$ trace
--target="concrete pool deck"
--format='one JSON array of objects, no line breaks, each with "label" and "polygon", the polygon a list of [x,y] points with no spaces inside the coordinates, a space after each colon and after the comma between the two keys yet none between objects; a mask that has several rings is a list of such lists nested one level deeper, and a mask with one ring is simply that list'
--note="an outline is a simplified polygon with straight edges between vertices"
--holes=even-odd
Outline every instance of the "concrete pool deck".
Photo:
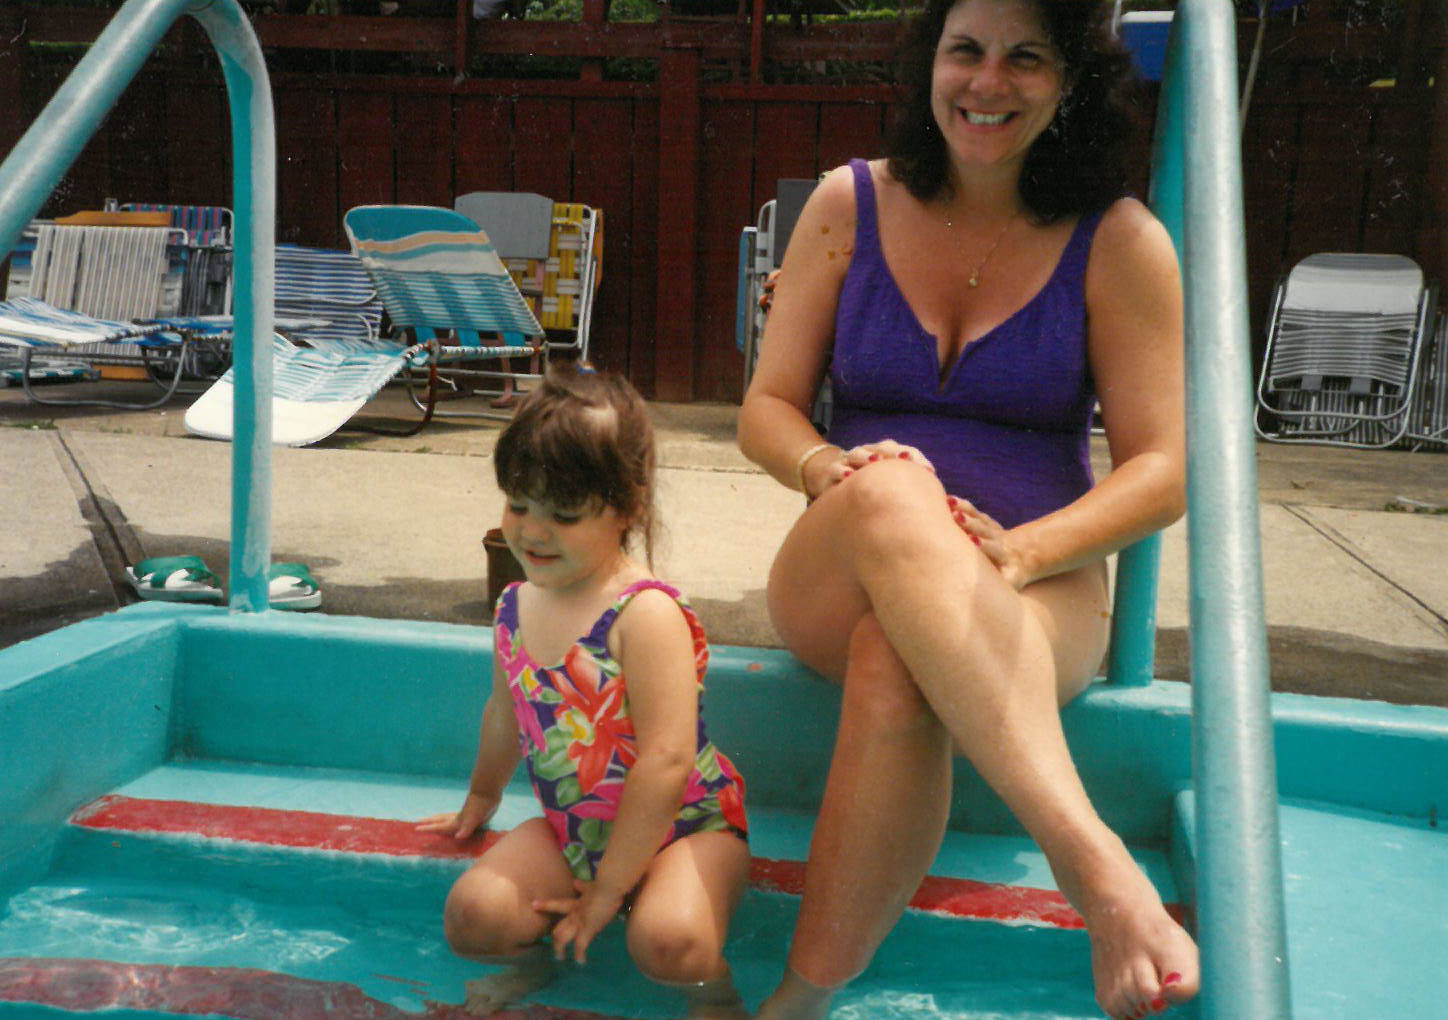
[{"label": "concrete pool deck", "polygon": [[[1428,512],[1448,506],[1448,455],[1432,453],[1257,444],[1266,607],[1274,689],[1448,706],[1448,514]],[[230,519],[229,445],[189,436],[181,422],[189,397],[148,412],[35,406],[15,386],[0,393],[0,647],[133,602],[121,568],[144,557],[195,553],[226,581]],[[324,613],[480,624],[488,613],[483,533],[501,514],[489,457],[501,425],[475,419],[433,421],[417,436],[402,438],[343,432],[307,449],[276,448],[273,460],[272,559],[307,562],[324,589]],[[762,591],[772,555],[800,509],[800,500],[742,458],[733,442],[735,406],[654,404],[660,454],[660,509],[665,531],[655,559],[658,572],[687,591],[717,644],[777,646]],[[1181,521],[1164,533],[1156,676],[1187,679],[1187,526]],[[410,419],[402,391],[389,387],[358,416],[392,425]],[[47,386],[53,396],[95,395],[111,388],[134,399],[137,385],[102,382]],[[1098,477],[1108,469],[1104,441],[1092,441]]]}]

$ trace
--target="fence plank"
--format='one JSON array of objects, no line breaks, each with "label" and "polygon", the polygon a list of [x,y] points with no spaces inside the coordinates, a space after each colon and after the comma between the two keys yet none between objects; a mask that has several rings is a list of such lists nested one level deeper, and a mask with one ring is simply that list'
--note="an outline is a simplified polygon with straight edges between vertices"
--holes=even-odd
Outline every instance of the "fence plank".
[{"label": "fence plank", "polygon": [[603,211],[604,241],[602,282],[596,298],[589,355],[597,363],[626,363],[633,275],[626,270],[632,261],[634,201],[630,181],[634,169],[635,133],[633,102],[626,100],[600,100],[580,99],[574,107],[574,171],[570,194],[573,200]]},{"label": "fence plank", "polygon": [[336,124],[336,98],[334,93],[300,89],[275,92],[278,157],[277,241],[338,248],[340,240],[340,219],[337,178],[339,169]]},{"label": "fence plank", "polygon": [[355,206],[393,203],[396,198],[396,151],[394,143],[394,94],[372,92],[343,92],[337,98],[338,174],[338,198],[340,215]]},{"label": "fence plank", "polygon": [[700,268],[695,326],[699,368],[695,397],[710,400],[735,400],[742,394],[742,359],[734,344],[738,242],[741,228],[754,222],[759,203],[773,196],[754,193],[751,166],[752,141],[756,120],[751,104],[735,101],[704,104],[705,139],[701,167],[702,190],[707,199],[701,203],[698,254]]},{"label": "fence plank", "polygon": [[396,177],[395,200],[401,204],[433,205],[451,208],[453,200],[452,141],[453,133],[451,100],[446,95],[397,95],[396,100]]},{"label": "fence plank", "polygon": [[455,194],[464,194],[474,191],[505,191],[513,189],[513,103],[509,98],[497,95],[475,96],[470,95],[457,98],[453,143]]}]

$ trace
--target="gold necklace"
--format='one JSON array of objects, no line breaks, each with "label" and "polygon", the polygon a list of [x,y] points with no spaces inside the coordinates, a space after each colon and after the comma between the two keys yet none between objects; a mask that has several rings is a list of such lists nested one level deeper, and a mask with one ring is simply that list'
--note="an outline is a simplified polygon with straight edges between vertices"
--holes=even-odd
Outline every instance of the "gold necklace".
[{"label": "gold necklace", "polygon": [[[984,256],[973,268],[967,281],[968,285],[972,288],[978,288],[981,273],[999,246],[1005,234],[1010,228],[1019,214],[1015,213],[1009,218]],[[953,223],[948,215],[946,219],[947,228],[953,230]]]}]

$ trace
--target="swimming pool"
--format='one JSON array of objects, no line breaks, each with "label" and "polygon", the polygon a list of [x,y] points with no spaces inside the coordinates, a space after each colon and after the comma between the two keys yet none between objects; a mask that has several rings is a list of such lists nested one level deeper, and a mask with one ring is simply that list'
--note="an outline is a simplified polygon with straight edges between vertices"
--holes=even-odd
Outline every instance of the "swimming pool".
[{"label": "swimming pool", "polygon": [[[491,655],[485,628],[142,604],[0,652],[0,976],[0,1017],[88,1013],[263,1018],[457,1016],[464,984],[487,969],[452,957],[441,937],[441,906],[451,881],[484,846],[415,833],[410,820],[457,806],[465,786]],[[1276,719],[1296,1017],[1319,1020],[1349,1015],[1436,1015],[1433,955],[1448,943],[1448,846],[1432,812],[1448,781],[1448,712],[1279,696]],[[960,763],[948,839],[907,914],[864,976],[840,996],[834,1018],[1095,1018],[1086,938],[1036,850],[966,764]],[[718,648],[709,677],[710,731],[748,777],[754,863],[750,890],[725,949],[747,1003],[756,1005],[778,980],[791,931],[813,816],[830,756],[837,692],[779,652]],[[1170,903],[1190,918],[1192,860],[1188,688],[1160,682],[1141,689],[1098,685],[1064,713],[1067,731],[1092,797]],[[670,1017],[678,1002],[636,974],[613,924],[582,968],[569,967],[518,1016]],[[537,811],[520,775],[497,821],[505,828]]]}]

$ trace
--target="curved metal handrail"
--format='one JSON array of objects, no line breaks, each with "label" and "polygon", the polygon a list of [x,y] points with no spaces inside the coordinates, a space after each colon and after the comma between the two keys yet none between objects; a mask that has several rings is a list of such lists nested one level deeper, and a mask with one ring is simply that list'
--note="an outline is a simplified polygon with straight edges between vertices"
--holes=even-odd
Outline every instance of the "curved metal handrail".
[{"label": "curved metal handrail", "polygon": [[230,571],[230,608],[238,612],[268,609],[268,566],[270,558],[271,394],[275,212],[275,135],[270,86],[260,46],[236,0],[128,0],[0,166],[0,252],[8,253],[176,19],[188,14],[200,22],[220,57],[229,98],[232,129],[236,242],[234,307],[236,324],[233,359],[235,384]]}]

